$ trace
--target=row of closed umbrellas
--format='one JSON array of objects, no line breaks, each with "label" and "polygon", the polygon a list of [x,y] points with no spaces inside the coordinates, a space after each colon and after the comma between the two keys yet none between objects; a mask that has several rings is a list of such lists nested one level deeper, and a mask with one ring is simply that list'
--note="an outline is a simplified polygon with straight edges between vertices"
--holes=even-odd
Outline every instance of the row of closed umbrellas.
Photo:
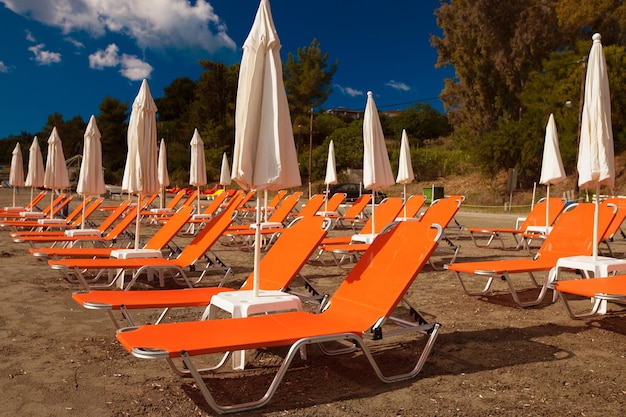
[{"label": "row of closed umbrellas", "polygon": [[[235,136],[232,171],[229,176],[222,172],[220,182],[233,179],[244,189],[250,189],[258,191],[276,190],[300,186],[301,182],[289,110],[282,75],[282,63],[280,57],[280,42],[273,20],[268,0],[261,0],[249,35],[244,43],[239,75],[235,115]],[[596,33],[590,55],[582,120],[582,128],[578,167],[581,187],[612,186],[614,177],[612,139],[608,79],[599,35]],[[165,143],[161,142],[162,156],[157,156],[156,105],[150,93],[147,82],[143,80],[139,93],[133,103],[127,138],[128,151],[122,187],[125,192],[136,193],[139,201],[143,195],[156,193],[169,182],[166,171]],[[391,186],[396,182],[406,185],[413,180],[406,131],[402,136],[400,169],[396,180],[393,178],[380,121],[372,93],[368,92],[363,125],[364,156],[363,163],[363,181],[365,188],[375,191]],[[92,115],[85,136],[85,143],[78,192],[84,195],[105,193],[101,162],[100,135]],[[25,186],[59,189],[69,187],[61,143],[54,128],[48,143],[48,159],[43,181],[31,174],[31,161]],[[191,142],[192,156],[190,184],[199,187],[206,184],[203,143],[196,129]],[[556,174],[542,172],[542,184],[554,184],[564,176],[558,152],[547,150],[549,155],[558,157]],[[255,245],[254,268],[254,293],[258,296],[258,264],[260,260],[260,245]],[[334,168],[327,167],[326,185],[337,181]],[[260,205],[257,203],[257,241],[260,237]],[[139,247],[140,223],[137,220],[135,249]],[[11,185],[22,186],[17,170]],[[334,162],[334,143],[329,149],[329,164]],[[22,156],[18,144],[13,156],[16,160]],[[31,152],[37,152],[38,145],[34,139]]]}]

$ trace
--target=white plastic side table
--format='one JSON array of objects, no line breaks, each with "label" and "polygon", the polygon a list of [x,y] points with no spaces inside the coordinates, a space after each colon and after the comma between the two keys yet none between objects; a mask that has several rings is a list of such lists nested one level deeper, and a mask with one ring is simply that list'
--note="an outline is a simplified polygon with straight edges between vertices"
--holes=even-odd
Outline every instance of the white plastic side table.
[{"label": "white plastic side table", "polygon": [[[626,270],[626,260],[609,257],[599,256],[594,260],[593,256],[573,256],[561,258],[557,261],[556,270],[554,276],[554,281],[558,281],[560,277],[560,271],[566,268],[580,270],[583,274],[585,278],[600,277],[606,277],[617,272]],[[598,310],[599,314],[606,314],[606,300],[603,300]]]},{"label": "white plastic side table", "polygon": [[[208,311],[208,319],[216,319],[218,310],[220,309],[230,313],[233,318],[246,317],[251,315],[293,310],[301,311],[302,307],[300,298],[294,295],[278,290],[259,290],[259,295],[255,298],[252,290],[239,290],[219,293],[213,296]],[[245,351],[234,351],[232,354],[233,364],[232,362],[233,369],[242,370],[245,368]]]},{"label": "white plastic side table", "polygon": [[351,243],[362,243],[371,244],[377,236],[379,234],[356,234],[351,237]]},{"label": "white plastic side table", "polygon": [[[118,249],[111,251],[110,256],[112,258],[123,259],[146,258],[162,258],[163,256],[161,251],[156,249]],[[118,270],[116,276],[118,281],[117,284],[120,289],[124,289],[125,275],[124,270]],[[162,271],[159,272],[159,283],[162,288],[164,285],[164,276]],[[153,280],[152,273],[150,272],[148,276],[148,282]]]}]

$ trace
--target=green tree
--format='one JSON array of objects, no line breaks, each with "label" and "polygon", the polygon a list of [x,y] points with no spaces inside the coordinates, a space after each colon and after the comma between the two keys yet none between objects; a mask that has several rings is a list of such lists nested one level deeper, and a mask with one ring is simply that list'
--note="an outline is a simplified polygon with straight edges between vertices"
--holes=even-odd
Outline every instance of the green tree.
[{"label": "green tree", "polygon": [[102,101],[99,108],[99,114],[96,119],[99,130],[101,134],[101,143],[103,151],[103,163],[105,182],[113,184],[121,184],[127,151],[127,120],[129,116],[129,107],[127,102],[122,102],[117,98],[107,96]]},{"label": "green tree", "polygon": [[423,144],[424,140],[436,138],[449,135],[452,129],[446,116],[438,111],[428,104],[424,103],[417,103],[396,116],[389,118],[388,122],[390,133],[398,140],[401,136],[402,130],[406,129],[408,136],[412,139],[417,140],[419,145]]},{"label": "green tree", "polygon": [[441,96],[454,128],[465,127],[476,133],[486,133],[497,127],[501,118],[519,120],[521,108],[518,96],[523,89],[530,73],[541,68],[542,61],[560,42],[556,14],[550,0],[479,0],[473,1],[451,0],[445,3],[436,11],[437,23],[443,31],[443,37],[431,36],[431,44],[438,49],[438,67],[455,66],[455,79],[447,79]]},{"label": "green tree", "polygon": [[[41,136],[47,140],[55,126],[62,142],[63,151],[66,158],[82,153],[82,149],[85,127],[86,129],[86,124],[81,116],[75,116],[67,122],[63,120],[63,115],[56,112],[48,116],[47,122],[43,129]],[[42,153],[45,157],[47,155],[47,146],[42,149]]]},{"label": "green tree", "polygon": [[198,129],[207,147],[216,148],[232,145],[234,134],[234,111],[236,98],[239,67],[239,64],[228,66],[222,63],[207,61],[199,61],[204,70],[196,84],[193,101],[189,107],[189,119],[183,123],[184,130],[174,140],[190,141],[194,128]]},{"label": "green tree", "polygon": [[582,38],[587,38],[590,34],[598,32],[602,34],[604,44],[608,45],[613,44],[623,44],[625,39],[626,19],[626,4],[620,0],[558,0],[556,3],[556,12],[561,30],[570,40],[571,45]]},{"label": "green tree", "polygon": [[323,53],[317,40],[313,39],[309,46],[298,48],[295,56],[289,52],[284,69],[284,81],[292,118],[309,114],[310,110],[323,104],[332,91],[332,79],[338,67],[337,60],[332,65],[327,65],[328,53]]}]

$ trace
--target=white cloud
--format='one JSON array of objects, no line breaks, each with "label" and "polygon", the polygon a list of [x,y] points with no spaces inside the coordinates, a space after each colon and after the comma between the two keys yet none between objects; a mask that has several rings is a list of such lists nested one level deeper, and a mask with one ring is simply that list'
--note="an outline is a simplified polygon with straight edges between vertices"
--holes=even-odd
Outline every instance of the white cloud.
[{"label": "white cloud", "polygon": [[135,81],[149,78],[153,68],[151,65],[146,62],[141,60],[135,56],[123,54],[121,58],[121,67],[120,73],[125,77],[131,80]]},{"label": "white cloud", "polygon": [[385,85],[394,89],[399,90],[406,91],[410,91],[411,89],[407,84],[393,80],[389,80]]},{"label": "white cloud", "polygon": [[119,55],[119,47],[115,44],[109,44],[105,50],[99,50],[92,54],[88,56],[89,62],[89,67],[92,69],[96,69],[100,70],[106,67],[113,67],[117,66],[120,62]]},{"label": "white cloud", "polygon": [[81,42],[71,37],[66,37],[65,40],[73,45],[78,49],[84,48],[84,44]]},{"label": "white cloud", "polygon": [[108,67],[121,67],[120,72],[124,77],[134,81],[149,78],[153,68],[151,65],[135,56],[127,54],[119,54],[119,47],[115,44],[109,44],[105,50],[99,50],[89,56],[89,65],[91,69],[101,70]]},{"label": "white cloud", "polygon": [[350,87],[344,87],[338,84],[333,85],[338,88],[341,93],[345,95],[349,95],[351,97],[363,96],[364,95],[363,91],[357,90]]},{"label": "white cloud", "polygon": [[9,70],[7,66],[5,65],[3,61],[0,61],[0,72],[3,73],[7,73]]},{"label": "white cloud", "polygon": [[57,52],[53,52],[44,50],[45,44],[41,43],[30,47],[27,49],[32,52],[35,56],[35,61],[42,65],[50,65],[56,63],[61,63],[61,54]]},{"label": "white cloud", "polygon": [[45,0],[0,0],[8,8],[12,11],[50,26],[60,28],[64,34],[80,31],[84,31],[95,37],[100,37],[109,32],[126,35],[134,40],[140,48],[156,48],[179,47],[201,48],[212,53],[223,48],[234,50],[236,46],[233,40],[228,36],[226,27],[207,0],[197,0],[193,2],[185,0]]},{"label": "white cloud", "polygon": [[30,42],[36,42],[36,40],[35,38],[29,30],[26,30],[26,39]]}]

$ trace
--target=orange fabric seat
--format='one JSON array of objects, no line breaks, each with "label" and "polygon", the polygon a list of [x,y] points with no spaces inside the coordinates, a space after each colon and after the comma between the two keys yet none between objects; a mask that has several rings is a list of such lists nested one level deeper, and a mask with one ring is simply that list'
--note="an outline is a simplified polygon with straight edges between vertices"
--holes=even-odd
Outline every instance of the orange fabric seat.
[{"label": "orange fabric seat", "polygon": [[[543,271],[547,272],[554,268],[559,258],[580,255],[591,255],[593,248],[593,222],[595,205],[590,203],[581,203],[568,206],[561,214],[535,256],[531,259],[514,259],[456,263],[448,266],[447,269],[453,271],[460,283],[464,292],[469,295],[485,295],[491,286],[495,278],[499,277],[506,281],[514,301],[523,308],[540,304],[549,288],[550,276],[540,285],[535,278],[534,273]],[[530,301],[521,301],[512,274],[528,274],[533,285],[541,289],[537,298]],[[599,240],[601,239],[615,215],[616,211],[615,206],[599,205]],[[466,282],[469,278],[477,281],[484,282],[484,287],[478,290],[470,289]]]},{"label": "orange fabric seat", "polygon": [[[391,376],[383,374],[364,341],[367,337],[376,340],[395,334],[390,323],[396,322],[391,315],[434,249],[442,232],[442,228],[432,228],[420,222],[401,222],[396,228],[379,236],[337,289],[321,313],[297,312],[271,314],[242,318],[161,324],[156,326],[142,326],[118,330],[117,338],[124,347],[138,358],[167,359],[169,364],[174,367],[173,358],[182,358],[187,369],[178,371],[191,373],[209,405],[219,412],[239,411],[261,407],[270,400],[300,347],[315,343],[322,344],[333,341],[348,341],[360,348],[380,379],[386,383],[411,378],[420,372],[432,348],[440,325],[420,320],[417,324],[403,321],[399,333],[405,334],[410,331],[424,335],[427,341],[412,370]],[[211,393],[208,385],[195,364],[194,357],[198,355],[215,354],[238,350],[264,348],[290,345],[288,354],[265,394],[259,400],[226,406],[218,405]]]}]

